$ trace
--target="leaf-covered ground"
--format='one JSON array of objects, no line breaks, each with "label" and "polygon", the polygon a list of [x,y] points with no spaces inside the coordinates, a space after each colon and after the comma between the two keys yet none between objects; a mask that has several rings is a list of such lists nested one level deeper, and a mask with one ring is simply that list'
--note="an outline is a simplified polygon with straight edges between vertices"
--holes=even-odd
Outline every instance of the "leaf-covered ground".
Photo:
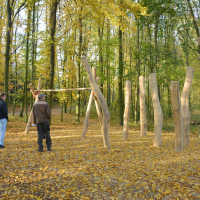
[{"label": "leaf-covered ground", "polygon": [[38,147],[37,142],[37,133],[35,127],[31,127],[29,135],[24,135],[25,123],[20,121],[17,117],[9,121],[6,134],[5,143],[5,148],[0,150],[0,199],[61,199],[91,199],[98,200],[117,199],[121,200],[132,199],[193,199],[200,199],[200,138],[191,135],[189,146],[185,148],[182,153],[175,153],[175,137],[174,133],[162,133],[162,148],[156,148],[152,146],[153,142],[153,133],[148,131],[148,136],[140,138],[139,131],[130,126],[129,137],[129,141],[124,142],[122,134],[122,126],[110,124],[110,132],[111,150],[104,149],[102,139],[100,126],[97,119],[91,119],[86,138],[81,138],[83,123],[83,117],[78,125],[73,124],[74,116],[66,113],[64,117],[64,122],[60,122],[59,111],[55,111],[52,117],[51,134],[53,151],[48,152],[45,147],[42,153],[35,151]]}]

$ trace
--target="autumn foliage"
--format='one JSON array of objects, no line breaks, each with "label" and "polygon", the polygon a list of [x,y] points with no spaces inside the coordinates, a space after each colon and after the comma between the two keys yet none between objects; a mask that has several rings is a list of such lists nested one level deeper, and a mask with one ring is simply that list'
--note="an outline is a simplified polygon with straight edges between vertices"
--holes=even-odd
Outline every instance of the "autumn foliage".
[{"label": "autumn foliage", "polygon": [[147,132],[147,136],[141,138],[139,130],[132,126],[129,129],[129,141],[123,141],[123,128],[122,126],[111,123],[110,128],[110,133],[111,149],[107,150],[103,148],[102,136],[100,126],[98,119],[90,119],[90,124],[85,138],[80,137],[82,132],[84,118],[81,118],[81,124],[74,124],[74,115],[64,114],[64,121],[60,123],[60,111],[53,111],[51,128],[52,146],[53,151],[49,152],[44,148],[44,153],[37,152],[37,132],[35,127],[31,127],[29,134],[25,136],[24,131],[26,123],[16,117],[10,117],[8,124],[5,141],[5,148],[0,150],[0,199],[82,199],[170,199],[200,199],[200,184],[199,180],[200,174],[199,170],[200,164],[199,144],[200,140],[195,136],[191,134],[189,145],[180,153],[175,152],[175,137],[174,133],[162,133],[162,147],[153,147],[153,132]]}]

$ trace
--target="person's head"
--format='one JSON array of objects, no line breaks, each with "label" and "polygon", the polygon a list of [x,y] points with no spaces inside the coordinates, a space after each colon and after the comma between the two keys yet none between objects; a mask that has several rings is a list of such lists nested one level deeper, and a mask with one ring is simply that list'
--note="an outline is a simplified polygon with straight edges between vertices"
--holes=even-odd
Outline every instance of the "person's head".
[{"label": "person's head", "polygon": [[6,93],[2,92],[0,94],[0,100],[1,98],[4,102],[6,98]]},{"label": "person's head", "polygon": [[45,99],[45,95],[42,93],[41,92],[38,96],[39,101],[40,100],[44,100]]}]

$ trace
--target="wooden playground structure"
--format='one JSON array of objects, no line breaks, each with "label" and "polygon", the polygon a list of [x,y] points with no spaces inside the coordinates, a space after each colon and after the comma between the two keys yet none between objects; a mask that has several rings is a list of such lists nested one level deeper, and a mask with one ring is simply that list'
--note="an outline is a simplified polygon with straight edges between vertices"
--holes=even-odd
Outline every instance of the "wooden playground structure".
[{"label": "wooden playground structure", "polygon": [[[37,89],[36,91],[31,83],[30,86],[30,90],[36,99],[35,101],[38,101],[37,96],[40,92],[66,91],[79,90],[85,90],[92,89],[89,100],[86,113],[81,137],[85,137],[86,135],[89,124],[89,118],[90,112],[92,105],[92,100],[94,99],[99,121],[100,122],[103,139],[104,148],[111,149],[109,134],[110,113],[105,99],[98,86],[99,77],[96,77],[96,68],[91,68],[85,57],[81,59],[87,73],[91,87],[92,88],[84,88],[62,89],[57,89],[41,90],[41,79],[39,79]],[[179,99],[179,81],[172,81],[170,86],[171,88],[171,93],[172,107],[175,125],[175,152],[183,152],[183,147],[188,145],[189,141],[189,129],[190,119],[189,100],[189,96],[194,72],[194,68],[188,67],[186,71],[186,77],[182,93]],[[154,133],[153,146],[157,147],[161,147],[162,143],[161,138],[163,119],[163,115],[158,95],[156,81],[156,74],[153,73],[149,75],[149,81],[152,100],[153,104],[154,114]],[[140,124],[141,136],[145,137],[147,134],[147,124],[145,102],[145,81],[143,76],[139,76],[139,81],[140,107]],[[123,140],[128,140],[129,124],[130,113],[131,95],[131,81],[126,81],[125,98],[124,122],[123,129]],[[25,134],[27,134],[31,125],[33,116],[32,109],[25,130]]]}]

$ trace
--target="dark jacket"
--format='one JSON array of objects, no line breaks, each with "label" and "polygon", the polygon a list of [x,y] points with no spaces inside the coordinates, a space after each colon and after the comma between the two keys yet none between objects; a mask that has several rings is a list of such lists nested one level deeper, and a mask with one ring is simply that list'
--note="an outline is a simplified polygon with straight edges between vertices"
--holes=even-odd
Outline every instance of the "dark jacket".
[{"label": "dark jacket", "polygon": [[42,100],[38,100],[35,104],[34,102],[33,108],[33,112],[34,122],[35,124],[38,123],[49,121],[51,118],[51,111],[49,107],[48,103]]},{"label": "dark jacket", "polygon": [[8,121],[8,113],[6,104],[0,97],[0,119],[2,119],[6,118]]}]

